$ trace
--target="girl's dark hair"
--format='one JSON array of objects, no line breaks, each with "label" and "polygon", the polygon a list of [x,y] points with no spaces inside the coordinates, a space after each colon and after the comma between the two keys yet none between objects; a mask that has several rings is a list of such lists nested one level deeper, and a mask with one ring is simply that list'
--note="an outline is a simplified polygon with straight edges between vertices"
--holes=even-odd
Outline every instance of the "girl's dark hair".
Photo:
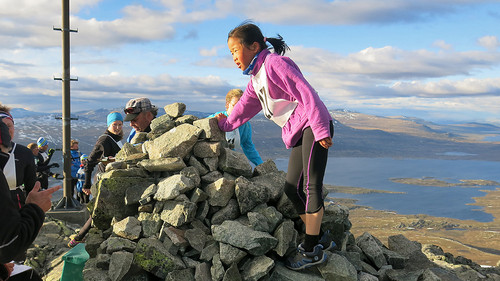
[{"label": "girl's dark hair", "polygon": [[290,49],[282,38],[278,33],[276,38],[267,38],[264,42],[264,37],[259,27],[247,20],[235,28],[231,30],[228,34],[228,39],[232,37],[240,39],[240,41],[244,46],[250,47],[254,42],[258,42],[262,50],[267,49],[266,42],[270,43],[274,49],[275,53],[280,55],[284,55],[286,51]]}]

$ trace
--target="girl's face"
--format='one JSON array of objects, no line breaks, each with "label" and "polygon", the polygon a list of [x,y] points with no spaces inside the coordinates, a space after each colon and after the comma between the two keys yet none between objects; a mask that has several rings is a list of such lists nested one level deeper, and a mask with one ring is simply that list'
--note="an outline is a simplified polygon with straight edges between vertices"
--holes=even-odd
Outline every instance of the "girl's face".
[{"label": "girl's face", "polygon": [[249,48],[242,44],[239,38],[231,37],[227,41],[228,47],[233,57],[233,61],[236,63],[237,67],[243,71],[247,69],[255,55],[260,51],[260,47],[258,43],[254,42]]},{"label": "girl's face", "polygon": [[108,128],[108,130],[112,133],[116,135],[118,135],[122,132],[123,122],[121,121],[114,121]]}]

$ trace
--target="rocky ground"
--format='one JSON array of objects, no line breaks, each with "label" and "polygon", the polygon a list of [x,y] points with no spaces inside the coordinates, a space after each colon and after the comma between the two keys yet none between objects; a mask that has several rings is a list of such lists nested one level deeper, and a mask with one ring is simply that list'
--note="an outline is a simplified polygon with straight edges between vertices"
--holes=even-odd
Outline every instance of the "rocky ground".
[{"label": "rocky ground", "polygon": [[[360,235],[365,232],[369,232],[384,242],[391,235],[402,234],[410,240],[419,242],[423,244],[431,244],[438,245],[445,251],[457,256],[463,256],[472,260],[481,265],[494,266],[500,263],[500,189],[488,191],[486,196],[475,198],[474,205],[481,206],[485,212],[492,214],[495,218],[492,222],[485,223],[469,220],[461,220],[423,215],[401,215],[394,212],[375,210],[362,206],[356,205],[356,200],[332,198],[335,202],[349,207],[349,218],[353,225],[351,231],[356,236]],[[345,188],[344,192],[350,193],[350,188]],[[344,189],[341,187],[334,187],[337,191]],[[360,192],[357,187],[355,192]]]},{"label": "rocky ground", "polygon": [[[283,193],[285,176],[271,160],[253,169],[242,154],[225,148],[215,119],[198,119],[191,116],[182,116],[186,105],[174,104],[164,107],[168,116],[156,119],[149,134],[138,134],[132,142],[140,145],[126,144],[116,156],[117,161],[107,166],[106,172],[92,189],[95,199],[89,204],[95,226],[86,237],[85,248],[90,257],[83,270],[84,280],[223,280],[288,280],[292,281],[315,280],[355,281],[376,280],[401,281],[411,280],[426,281],[500,281],[500,267],[482,268],[479,264],[494,266],[498,262],[499,226],[497,219],[491,223],[480,223],[422,216],[404,216],[357,206],[353,200],[335,200],[326,202],[322,228],[329,231],[337,247],[328,251],[328,258],[322,265],[298,272],[283,267],[283,260],[294,252],[303,232],[303,226],[291,203]],[[33,246],[28,250],[26,263],[36,268],[46,281],[60,279],[63,263],[61,258],[68,250],[66,243],[76,227],[48,218]],[[499,212],[498,203],[499,191],[495,191],[475,201],[498,218]],[[356,193],[381,191],[342,187],[334,187]]]}]

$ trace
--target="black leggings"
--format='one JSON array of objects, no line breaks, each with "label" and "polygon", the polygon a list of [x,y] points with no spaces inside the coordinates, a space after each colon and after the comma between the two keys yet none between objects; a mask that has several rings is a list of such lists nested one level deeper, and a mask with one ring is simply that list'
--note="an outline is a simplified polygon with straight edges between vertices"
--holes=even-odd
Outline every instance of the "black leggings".
[{"label": "black leggings", "polygon": [[[303,132],[303,136],[293,148],[290,155],[284,191],[293,204],[298,214],[302,215],[306,213],[312,214],[318,212],[324,205],[322,194],[323,181],[328,157],[328,149],[323,148],[319,143],[314,141],[314,136],[310,127],[307,127]],[[333,136],[333,125],[330,121],[330,135]]]}]

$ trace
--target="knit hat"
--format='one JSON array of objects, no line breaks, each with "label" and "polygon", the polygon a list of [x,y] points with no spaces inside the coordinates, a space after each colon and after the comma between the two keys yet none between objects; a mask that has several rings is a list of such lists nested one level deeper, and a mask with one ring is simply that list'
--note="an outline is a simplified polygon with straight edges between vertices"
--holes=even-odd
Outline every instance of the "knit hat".
[{"label": "knit hat", "polygon": [[39,148],[44,146],[47,145],[48,145],[48,141],[46,140],[42,137],[40,137],[39,139],[38,137],[37,144]]},{"label": "knit hat", "polygon": [[113,122],[118,121],[122,121],[123,123],[123,116],[118,112],[111,112],[107,117],[107,126],[109,127]]},{"label": "knit hat", "polygon": [[88,155],[84,154],[83,153],[80,157],[80,161],[83,161],[88,159]]},{"label": "knit hat", "polygon": [[125,121],[131,121],[135,119],[141,112],[154,111],[154,115],[156,115],[157,107],[151,104],[151,101],[147,98],[142,97],[144,98],[140,98],[132,99],[128,101],[124,110],[126,114]]},{"label": "knit hat", "polygon": [[10,135],[8,126],[1,120],[4,118],[0,118],[0,139],[0,144],[8,148],[12,147],[11,146],[11,137]]}]

